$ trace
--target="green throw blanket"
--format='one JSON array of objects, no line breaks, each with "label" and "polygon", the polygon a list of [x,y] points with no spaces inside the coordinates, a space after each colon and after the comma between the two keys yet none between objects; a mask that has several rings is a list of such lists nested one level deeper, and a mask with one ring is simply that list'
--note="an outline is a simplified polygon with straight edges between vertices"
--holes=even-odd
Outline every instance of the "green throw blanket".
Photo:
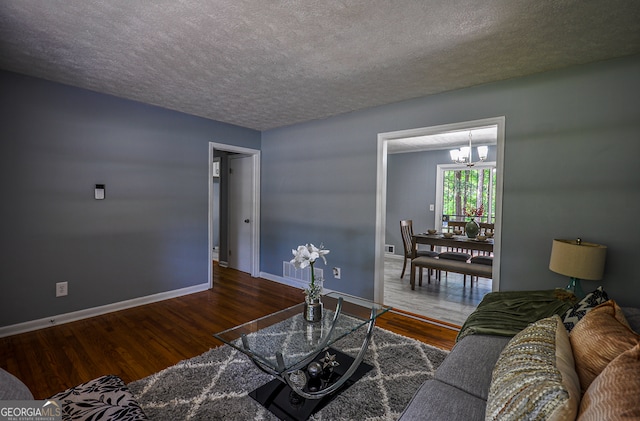
[{"label": "green throw blanket", "polygon": [[515,291],[493,292],[486,295],[477,308],[465,321],[457,337],[456,342],[469,334],[478,334],[508,336],[513,336],[533,322],[557,314],[561,316],[577,302],[577,298],[571,293],[561,289],[553,290],[531,291]]}]

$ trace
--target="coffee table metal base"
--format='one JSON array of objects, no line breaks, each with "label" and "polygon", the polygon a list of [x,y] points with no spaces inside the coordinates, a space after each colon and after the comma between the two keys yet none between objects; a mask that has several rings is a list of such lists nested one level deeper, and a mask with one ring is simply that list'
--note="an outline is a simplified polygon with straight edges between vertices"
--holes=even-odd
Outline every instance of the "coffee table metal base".
[{"label": "coffee table metal base", "polygon": [[[306,399],[296,394],[290,386],[278,379],[273,380],[249,393],[252,398],[261,404],[280,419],[290,421],[298,421],[307,420],[310,416],[323,408],[339,394],[361,378],[374,367],[362,362],[351,376],[340,388],[320,399]],[[336,355],[336,360],[341,364],[335,367],[332,374],[323,378],[316,384],[312,384],[311,387],[327,388],[341,379],[353,362],[355,358],[329,347],[328,352]],[[319,354],[317,360],[321,359],[324,354]],[[304,391],[308,391],[309,385],[306,385]]]}]

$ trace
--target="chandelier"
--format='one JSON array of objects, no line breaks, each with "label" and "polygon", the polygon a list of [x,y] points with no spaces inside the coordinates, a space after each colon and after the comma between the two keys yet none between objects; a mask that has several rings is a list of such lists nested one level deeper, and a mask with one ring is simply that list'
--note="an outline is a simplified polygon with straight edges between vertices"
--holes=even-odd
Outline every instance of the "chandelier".
[{"label": "chandelier", "polygon": [[[450,155],[453,162],[459,164],[464,164],[469,167],[476,165],[472,160],[472,133],[470,130],[469,135],[469,146],[465,146],[458,149],[450,150]],[[478,146],[477,149],[479,158],[482,163],[487,158],[488,152],[488,146]]]}]

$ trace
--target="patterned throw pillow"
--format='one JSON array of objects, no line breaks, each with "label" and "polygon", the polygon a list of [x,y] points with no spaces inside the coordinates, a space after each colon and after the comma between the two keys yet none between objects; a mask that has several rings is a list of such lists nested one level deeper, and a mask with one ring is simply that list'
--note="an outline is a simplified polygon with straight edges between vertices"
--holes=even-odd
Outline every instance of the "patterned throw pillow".
[{"label": "patterned throw pillow", "polygon": [[114,375],[105,375],[54,395],[49,399],[61,401],[64,420],[111,420],[134,421],[144,421],[149,420],[138,403],[121,378]]},{"label": "patterned throw pillow", "polygon": [[487,403],[485,420],[515,421],[539,419],[550,420],[574,420],[577,414],[580,397],[580,386],[578,377],[575,371],[572,351],[567,332],[559,316],[556,315],[533,323],[513,337],[502,351],[494,368]]},{"label": "patterned throw pillow", "polygon": [[612,361],[592,383],[584,395],[580,407],[578,421],[592,421],[630,419],[640,419],[640,344],[622,354]]},{"label": "patterned throw pillow", "polygon": [[607,293],[603,290],[602,285],[589,294],[565,313],[563,320],[566,329],[569,333],[580,319],[586,315],[586,313],[595,307],[609,300]]},{"label": "patterned throw pillow", "polygon": [[590,311],[576,326],[569,335],[574,354],[576,370],[579,376],[583,394],[593,381],[605,368],[610,362],[624,352],[632,348],[640,342],[640,335],[631,330],[622,311],[614,300],[609,300]]}]

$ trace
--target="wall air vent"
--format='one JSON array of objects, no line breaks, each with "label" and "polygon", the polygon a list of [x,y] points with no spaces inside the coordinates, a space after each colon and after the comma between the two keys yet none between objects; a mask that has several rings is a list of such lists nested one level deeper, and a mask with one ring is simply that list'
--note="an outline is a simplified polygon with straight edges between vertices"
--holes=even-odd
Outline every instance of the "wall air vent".
[{"label": "wall air vent", "polygon": [[[306,283],[310,282],[310,267],[303,269],[297,269],[294,264],[293,264],[288,261],[283,261],[283,277],[289,279],[298,281],[302,281]],[[315,268],[315,275],[316,279],[323,279],[323,269]]]}]

